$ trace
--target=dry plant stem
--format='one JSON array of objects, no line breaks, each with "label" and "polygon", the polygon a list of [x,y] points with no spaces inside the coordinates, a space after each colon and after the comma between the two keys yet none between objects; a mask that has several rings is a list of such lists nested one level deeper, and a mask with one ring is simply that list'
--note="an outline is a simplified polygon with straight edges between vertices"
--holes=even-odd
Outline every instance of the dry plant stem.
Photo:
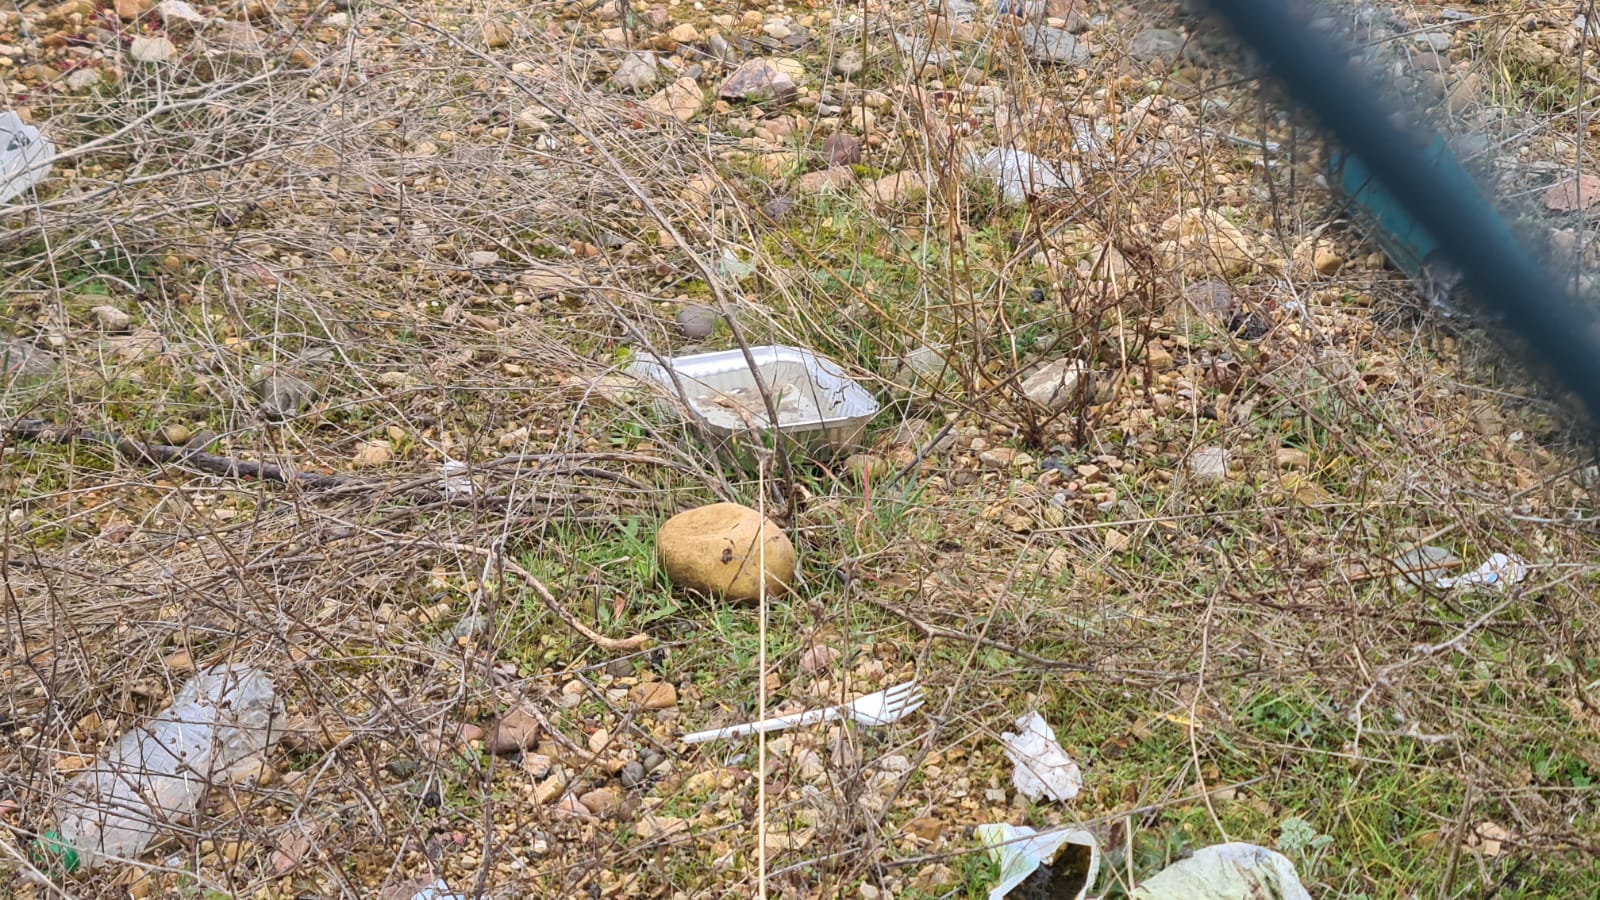
[{"label": "dry plant stem", "polygon": [[986,636],[967,634],[922,621],[903,609],[875,598],[867,594],[858,592],[858,596],[874,607],[894,615],[916,628],[929,638],[943,638],[966,642],[999,650],[1044,667],[1057,670],[1085,672],[1097,671],[1092,665],[1048,659]]},{"label": "dry plant stem", "polygon": [[20,420],[6,427],[6,437],[44,444],[65,445],[75,443],[88,443],[112,448],[125,457],[137,461],[153,464],[184,462],[206,471],[234,478],[253,478],[315,488],[349,487],[364,482],[347,477],[296,472],[278,465],[241,460],[202,452],[190,448],[144,442],[88,429],[58,426],[37,420]]},{"label": "dry plant stem", "polygon": [[572,630],[603,649],[613,652],[635,652],[650,647],[653,638],[642,634],[620,639],[605,637],[584,624],[567,611],[541,581],[515,562],[491,549],[454,542],[441,542],[436,545],[447,550],[477,554],[497,559],[501,568],[525,582],[532,588],[546,608]]}]

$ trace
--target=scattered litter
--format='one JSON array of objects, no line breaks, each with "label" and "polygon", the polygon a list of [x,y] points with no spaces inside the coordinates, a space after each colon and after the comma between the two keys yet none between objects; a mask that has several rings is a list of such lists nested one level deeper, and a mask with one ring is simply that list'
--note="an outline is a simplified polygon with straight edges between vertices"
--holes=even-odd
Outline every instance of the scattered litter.
[{"label": "scattered litter", "polygon": [[411,900],[466,900],[467,895],[451,890],[443,879],[439,879],[421,888],[412,896]]},{"label": "scattered litter", "polygon": [[1245,843],[1227,843],[1199,849],[1189,858],[1169,866],[1137,887],[1132,893],[1134,900],[1235,900],[1246,897],[1270,897],[1282,900],[1310,900],[1311,896],[1301,883],[1291,861],[1281,854],[1257,845]]},{"label": "scattered litter", "polygon": [[779,345],[749,347],[755,370],[751,370],[741,349],[669,358],[662,364],[639,359],[627,371],[636,378],[657,383],[675,400],[681,385],[690,417],[703,422],[711,433],[725,439],[741,433],[770,431],[763,388],[773,400],[783,433],[810,449],[843,448],[857,442],[880,407],[875,399],[836,364],[807,350]]},{"label": "scattered litter", "polygon": [[468,473],[468,464],[447,458],[440,468],[442,492],[447,499],[465,498],[473,495],[473,485]]},{"label": "scattered litter", "polygon": [[55,146],[38,128],[27,124],[12,110],[0,114],[0,203],[6,202],[41,182],[48,176],[51,163],[57,154]]},{"label": "scattered litter", "polygon": [[755,274],[756,268],[753,264],[743,261],[732,249],[724,248],[717,263],[718,275],[736,281],[742,281]]},{"label": "scattered litter", "polygon": [[1519,557],[1502,553],[1496,553],[1474,570],[1464,575],[1437,579],[1434,583],[1438,588],[1451,589],[1459,586],[1474,587],[1483,587],[1506,590],[1525,579],[1529,571],[1528,564]]},{"label": "scattered litter", "polygon": [[1419,587],[1438,575],[1441,571],[1460,565],[1462,561],[1447,549],[1430,545],[1425,545],[1410,549],[1392,558],[1389,563],[1400,573],[1395,580],[1396,585],[1403,587],[1407,585]]},{"label": "scattered litter", "polygon": [[1083,783],[1080,769],[1058,742],[1052,729],[1038,712],[1030,712],[1016,720],[1021,734],[1003,733],[1001,737],[1006,756],[1014,763],[1013,782],[1017,789],[1032,800],[1047,796],[1056,801],[1071,801],[1080,793]]},{"label": "scattered litter", "polygon": [[1000,869],[1000,880],[989,892],[989,900],[1001,900],[1021,885],[1019,896],[1044,896],[1066,900],[1081,900],[1097,883],[1100,865],[1100,848],[1094,836],[1085,830],[1065,829],[1040,833],[1029,827],[1002,823],[980,825],[974,831]]},{"label": "scattered litter", "polygon": [[1078,184],[1080,177],[1076,166],[1070,163],[1051,163],[1027,152],[1008,148],[995,148],[982,155],[975,153],[969,154],[966,161],[967,171],[971,174],[986,177],[1000,187],[1003,198],[1008,202],[1019,203],[1029,196],[1036,196],[1047,190],[1072,188]]}]

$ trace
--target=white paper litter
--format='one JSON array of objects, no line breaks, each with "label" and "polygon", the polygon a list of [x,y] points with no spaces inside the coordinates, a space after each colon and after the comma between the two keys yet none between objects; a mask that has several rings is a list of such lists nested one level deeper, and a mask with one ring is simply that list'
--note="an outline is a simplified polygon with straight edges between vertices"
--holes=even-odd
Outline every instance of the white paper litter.
[{"label": "white paper litter", "polygon": [[1291,861],[1281,854],[1257,845],[1245,843],[1226,843],[1200,849],[1189,858],[1173,864],[1138,886],[1132,893],[1133,900],[1238,900],[1242,898],[1269,897],[1278,900],[1311,900],[1311,896],[1301,883]]},{"label": "white paper litter", "polygon": [[972,174],[985,176],[999,186],[1005,201],[1019,204],[1028,196],[1035,196],[1046,190],[1070,188],[1076,186],[1080,179],[1077,167],[1070,163],[1052,163],[1024,151],[1007,148],[995,148],[980,156],[976,153],[969,154],[966,161],[967,169]]},{"label": "white paper litter", "polygon": [[45,179],[49,175],[51,161],[56,157],[56,150],[52,142],[35,127],[27,124],[12,110],[0,114],[0,203],[7,202]]},{"label": "white paper litter", "polygon": [[1006,732],[1001,735],[1005,755],[1014,763],[1013,782],[1017,789],[1032,800],[1047,796],[1056,801],[1070,801],[1078,795],[1083,785],[1082,775],[1078,765],[1057,742],[1054,732],[1037,711],[1023,715],[1017,721],[1021,734]]},{"label": "white paper litter", "polygon": [[441,489],[445,497],[450,499],[472,497],[474,487],[468,474],[468,464],[458,461],[447,459],[440,467],[441,479]]},{"label": "white paper litter", "polygon": [[1054,863],[1063,846],[1070,843],[1088,847],[1090,857],[1083,885],[1071,900],[1081,900],[1097,883],[1100,864],[1100,848],[1094,836],[1088,832],[1076,829],[1064,829],[1040,833],[1030,827],[1000,823],[979,825],[974,832],[1000,867],[1000,880],[989,892],[989,900],[1002,900],[1043,864]]},{"label": "white paper litter", "polygon": [[1506,590],[1525,579],[1529,571],[1528,564],[1519,557],[1502,553],[1495,553],[1476,569],[1462,576],[1440,578],[1435,581],[1436,586],[1443,589],[1449,589],[1460,586],[1478,586]]}]

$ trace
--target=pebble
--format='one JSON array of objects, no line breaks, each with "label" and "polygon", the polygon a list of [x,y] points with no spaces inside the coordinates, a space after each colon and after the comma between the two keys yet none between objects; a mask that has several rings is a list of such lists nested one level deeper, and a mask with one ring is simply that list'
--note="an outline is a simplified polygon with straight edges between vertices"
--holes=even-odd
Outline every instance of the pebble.
[{"label": "pebble", "polygon": [[1022,44],[1029,56],[1037,61],[1070,65],[1086,65],[1093,54],[1067,30],[1049,25],[1028,25],[1020,29],[1019,35]]},{"label": "pebble", "polygon": [[1174,30],[1153,28],[1144,30],[1134,37],[1129,46],[1129,52],[1136,59],[1142,62],[1169,66],[1176,62],[1185,44],[1185,37]]},{"label": "pebble", "polygon": [[679,311],[674,322],[680,335],[693,340],[705,339],[714,333],[718,317],[716,312],[708,307],[697,304],[692,304]]},{"label": "pebble", "polygon": [[621,798],[616,790],[609,788],[600,788],[583,793],[577,801],[591,813],[600,817],[607,817],[618,809]]},{"label": "pebble", "polygon": [[778,103],[790,103],[798,94],[798,88],[790,74],[772,61],[767,59],[751,59],[739,66],[718,88],[717,96],[723,100],[757,102],[770,101]]},{"label": "pebble", "polygon": [[506,755],[518,752],[534,745],[542,733],[542,727],[532,711],[520,706],[503,715],[490,733],[486,742],[486,749],[491,753],[497,755]]},{"label": "pebble", "polygon": [[107,305],[95,306],[91,311],[96,317],[101,326],[107,330],[114,331],[123,331],[131,327],[133,319],[130,314],[114,306]]},{"label": "pebble", "polygon": [[0,378],[7,379],[15,377],[37,377],[52,374],[58,363],[57,358],[51,353],[28,342],[0,339]]},{"label": "pebble", "polygon": [[641,762],[635,761],[625,765],[620,774],[620,781],[623,787],[630,790],[638,787],[643,784],[647,777],[646,769]]},{"label": "pebble", "polygon": [[842,132],[837,132],[824,139],[822,146],[822,156],[825,164],[830,167],[854,165],[862,160],[862,143],[858,137]]},{"label": "pebble", "polygon": [[316,399],[317,388],[308,382],[290,375],[269,375],[255,385],[254,392],[260,400],[260,413],[270,420],[281,420],[300,413]]},{"label": "pebble", "polygon": [[655,750],[651,749],[645,751],[641,756],[641,761],[646,772],[648,773],[653,772],[660,768],[666,761],[666,756]]},{"label": "pebble", "polygon": [[657,82],[659,66],[653,53],[645,52],[632,52],[625,57],[611,77],[611,83],[625,90],[636,92],[643,92],[652,89]]},{"label": "pebble", "polygon": [[839,53],[833,64],[833,71],[842,78],[851,79],[860,74],[864,68],[864,60],[860,51],[855,49],[846,49]]},{"label": "pebble", "polygon": [[629,699],[644,710],[659,710],[671,708],[678,704],[677,688],[669,682],[646,682],[634,686],[629,692]]}]

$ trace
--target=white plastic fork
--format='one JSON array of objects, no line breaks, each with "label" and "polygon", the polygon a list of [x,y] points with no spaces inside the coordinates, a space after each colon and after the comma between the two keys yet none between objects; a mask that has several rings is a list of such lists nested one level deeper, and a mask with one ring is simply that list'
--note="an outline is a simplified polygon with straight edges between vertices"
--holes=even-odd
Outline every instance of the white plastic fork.
[{"label": "white plastic fork", "polygon": [[924,701],[920,686],[913,680],[871,694],[865,695],[845,704],[685,735],[682,739],[685,743],[697,743],[726,738],[740,737],[798,726],[816,724],[847,718],[867,727],[885,726],[904,718],[922,706]]}]

